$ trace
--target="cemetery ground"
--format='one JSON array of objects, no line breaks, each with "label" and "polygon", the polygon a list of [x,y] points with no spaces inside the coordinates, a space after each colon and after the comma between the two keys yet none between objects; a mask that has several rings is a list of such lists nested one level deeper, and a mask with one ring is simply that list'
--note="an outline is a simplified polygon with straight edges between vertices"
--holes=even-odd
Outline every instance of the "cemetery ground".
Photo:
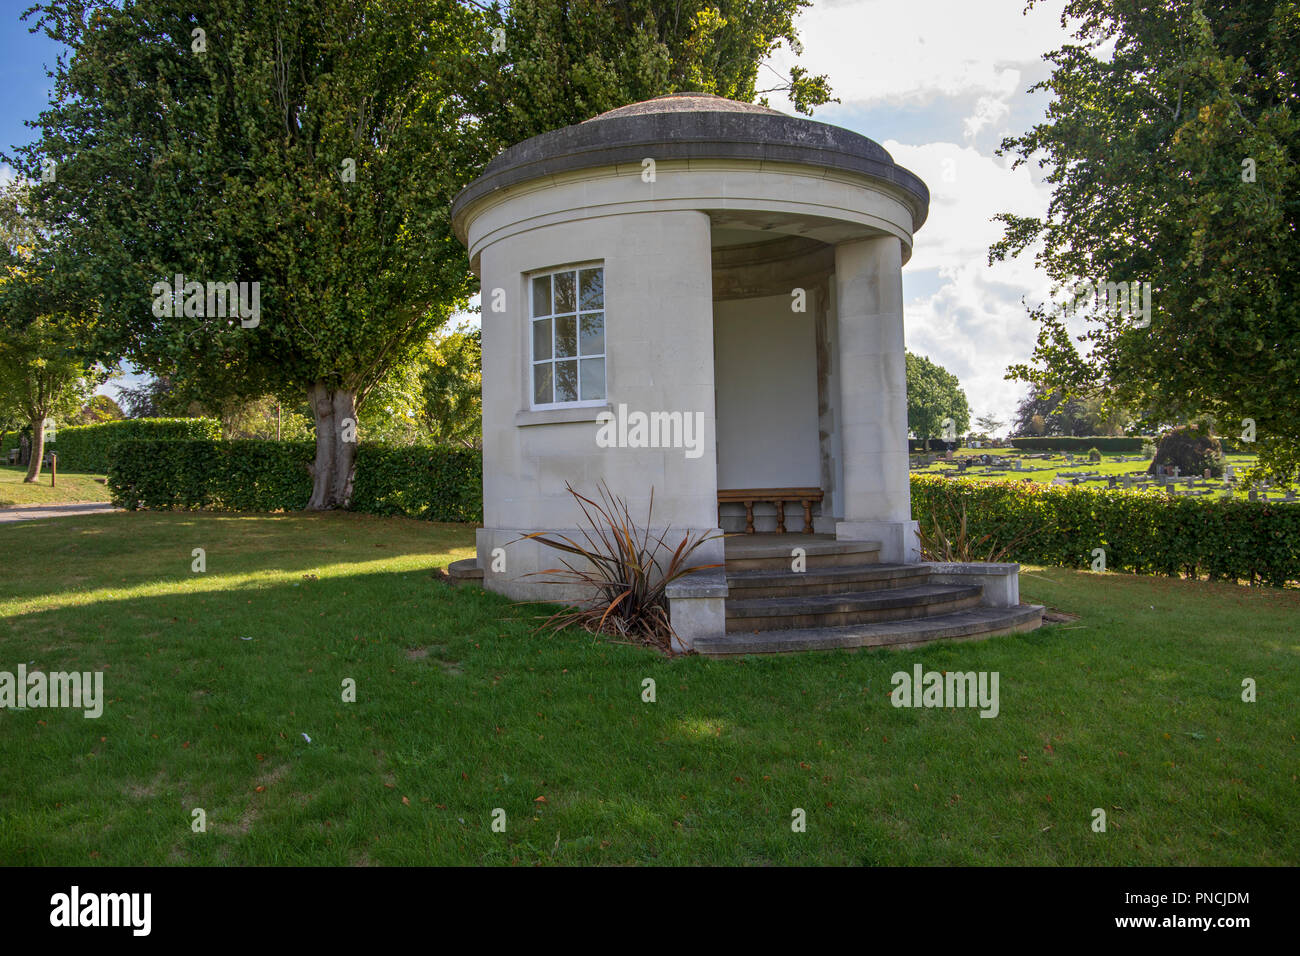
[{"label": "cemetery ground", "polygon": [[26,467],[3,465],[0,469],[0,507],[99,502],[108,502],[110,497],[102,475],[59,471],[52,488],[49,469],[43,467],[37,483],[25,484]]},{"label": "cemetery ground", "polygon": [[[1095,488],[1112,488],[1110,478],[1115,480],[1114,487],[1124,489],[1127,475],[1130,490],[1163,490],[1163,480],[1145,474],[1151,460],[1138,455],[1103,454],[1101,462],[1089,462],[1087,455],[1025,451],[1013,448],[995,447],[970,448],[964,447],[954,452],[954,458],[947,461],[941,453],[910,456],[912,474],[930,474],[998,481],[1070,484]],[[1240,477],[1257,462],[1254,455],[1231,454],[1224,457],[1225,477],[1206,479],[1202,476],[1179,476],[1170,483],[1175,493],[1220,497],[1225,495],[1245,499],[1250,495]],[[1296,489],[1267,488],[1256,491],[1259,500],[1283,500],[1288,490],[1296,495]],[[987,454],[995,464],[985,465],[980,459]],[[1231,468],[1236,480],[1227,480],[1226,468]]]},{"label": "cemetery ground", "polygon": [[[0,710],[0,863],[85,865],[410,864],[815,864],[1296,865],[1300,859],[1296,701],[1300,693],[1300,591],[1027,567],[1022,595],[1069,618],[1033,633],[911,650],[713,660],[662,655],[571,631],[550,637],[533,632],[535,610],[475,589],[450,589],[437,570],[473,552],[472,527],[360,516],[119,513],[0,526],[0,670],[102,670],[107,704],[97,720],[77,710]],[[1001,710],[893,708],[891,675],[923,669],[998,672]],[[1258,702],[1242,702],[1242,679],[1257,681]],[[791,832],[793,809],[806,810],[807,832]],[[1094,808],[1106,810],[1107,832],[1093,832]],[[206,572],[193,572],[193,548],[205,549]],[[355,679],[356,703],[342,702],[341,686]],[[505,810],[506,832],[493,832],[493,809]],[[643,702],[643,679],[656,681],[655,702]],[[193,832],[194,809],[206,811],[206,832]]]}]

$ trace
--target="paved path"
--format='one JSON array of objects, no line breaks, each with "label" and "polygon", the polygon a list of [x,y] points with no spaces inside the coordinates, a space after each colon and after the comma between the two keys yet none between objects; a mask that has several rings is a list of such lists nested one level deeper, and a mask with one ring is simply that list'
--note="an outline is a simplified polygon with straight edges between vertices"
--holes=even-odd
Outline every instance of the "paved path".
[{"label": "paved path", "polygon": [[0,523],[14,522],[54,517],[86,515],[104,513],[123,509],[116,509],[109,503],[88,502],[46,505],[1,507],[0,512]]}]

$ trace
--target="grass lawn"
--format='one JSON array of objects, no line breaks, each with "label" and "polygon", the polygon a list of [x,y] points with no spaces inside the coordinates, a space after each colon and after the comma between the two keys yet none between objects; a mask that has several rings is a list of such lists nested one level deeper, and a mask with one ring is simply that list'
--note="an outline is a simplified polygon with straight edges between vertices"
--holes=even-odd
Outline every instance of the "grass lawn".
[{"label": "grass lawn", "polygon": [[[1051,459],[1028,458],[1041,453],[1002,448],[981,449],[963,448],[954,455],[955,459],[972,458],[985,454],[1000,458],[1025,458],[1025,470],[985,473],[982,465],[972,465],[964,475],[960,475],[955,464],[937,461],[926,467],[912,470],[911,474],[933,474],[979,478],[983,480],[1021,482],[1027,479],[1039,483],[1048,484],[1061,473],[1096,473],[1104,476],[1132,474],[1136,477],[1145,476],[1150,461],[1113,461],[1118,457],[1135,457],[1105,454],[1099,463],[1089,462],[1086,455],[1076,456],[1073,463],[1068,462],[1063,454],[1057,454]],[[1234,467],[1239,475],[1257,463],[1254,455],[1226,455],[1225,463]],[[1243,485],[1234,495],[1244,500],[1249,495]],[[1086,487],[1105,488],[1106,484],[1094,483]]]},{"label": "grass lawn", "polygon": [[[1300,859],[1296,702],[1300,697],[1300,592],[1035,568],[1021,578],[1024,597],[1080,616],[1031,634],[905,651],[714,661],[597,642],[585,634],[533,635],[527,610],[485,592],[448,589],[433,571],[472,552],[472,528],[360,516],[260,516],[124,513],[0,526],[0,670],[104,670],[108,704],[99,720],[68,710],[0,710],[0,864],[803,864],[1296,865]],[[890,676],[919,662],[928,670],[998,671],[1001,714],[986,720],[974,709],[893,709]],[[1258,703],[1241,702],[1244,677],[1258,681]],[[191,572],[192,548],[206,549],[207,573]],[[791,832],[792,809],[807,810],[807,832]],[[207,832],[191,832],[191,809],[206,810]],[[1107,833],[1091,830],[1094,807],[1107,810]],[[642,703],[642,679],[656,680],[657,702]],[[492,832],[493,808],[506,810],[507,832]],[[340,701],[344,679],[356,680],[357,702]]]},{"label": "grass lawn", "polygon": [[96,502],[109,502],[109,494],[106,486],[97,482],[103,475],[59,471],[56,478],[56,485],[51,488],[49,468],[43,468],[36,484],[25,484],[26,467],[2,465],[0,469],[0,507],[16,505],[29,506],[33,505]]}]

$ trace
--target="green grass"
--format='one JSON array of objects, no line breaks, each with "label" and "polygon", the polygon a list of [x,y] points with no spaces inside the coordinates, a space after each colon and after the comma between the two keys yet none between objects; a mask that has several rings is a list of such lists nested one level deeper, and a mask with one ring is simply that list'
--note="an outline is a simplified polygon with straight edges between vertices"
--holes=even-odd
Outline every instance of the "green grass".
[{"label": "green grass", "polygon": [[103,475],[59,471],[56,477],[56,484],[52,488],[49,469],[43,467],[37,482],[32,484],[25,483],[26,467],[0,465],[0,507],[16,505],[21,506],[91,502],[109,502],[108,488],[95,479],[104,479]]},{"label": "green grass", "polygon": [[[66,710],[0,711],[0,864],[816,864],[1293,865],[1300,861],[1295,704],[1300,695],[1300,594],[1164,579],[1036,569],[1022,577],[1023,596],[1081,616],[1029,634],[907,651],[709,661],[596,642],[588,634],[533,635],[527,610],[484,592],[448,589],[433,570],[470,553],[473,529],[398,519],[133,513],[0,526],[0,670],[104,669],[109,706],[97,721]],[[893,709],[891,674],[920,663],[928,670],[998,671],[1001,715],[983,720],[975,709]],[[1242,678],[1258,681],[1258,703],[1240,701]],[[207,833],[191,832],[192,808],[206,809]],[[807,810],[807,833],[790,831],[793,808]],[[1109,813],[1107,833],[1090,830],[1095,806]],[[191,572],[193,548],[206,548],[207,573]],[[343,679],[356,679],[357,703],[340,701]],[[491,831],[493,808],[506,810],[507,832]],[[657,681],[657,702],[640,700],[645,677]]]},{"label": "green grass", "polygon": [[[1150,461],[1117,462],[1111,459],[1121,456],[1103,454],[1101,462],[1088,462],[1086,455],[1076,456],[1073,463],[1067,462],[1064,455],[1059,454],[1050,459],[1029,458],[1040,453],[1003,448],[978,449],[964,448],[955,454],[954,459],[973,458],[985,454],[1001,458],[1023,458],[1026,463],[1026,470],[984,473],[982,465],[974,464],[962,475],[953,464],[941,464],[941,459],[924,468],[912,470],[911,474],[938,474],[953,477],[974,477],[982,480],[1020,482],[1027,479],[1038,483],[1049,484],[1058,474],[1088,472],[1105,476],[1130,474],[1144,479]],[[1239,476],[1257,462],[1254,455],[1227,455],[1224,462],[1233,466]],[[1234,493],[1236,497],[1245,499],[1248,495],[1244,486]],[[1086,487],[1105,488],[1105,483],[1090,483]],[[1215,491],[1216,498],[1222,492]]]}]

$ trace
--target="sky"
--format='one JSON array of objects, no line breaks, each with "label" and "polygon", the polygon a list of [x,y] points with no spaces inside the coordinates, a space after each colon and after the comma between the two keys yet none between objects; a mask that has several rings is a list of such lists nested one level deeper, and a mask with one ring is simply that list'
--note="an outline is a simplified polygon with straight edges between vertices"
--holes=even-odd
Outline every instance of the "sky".
[{"label": "sky", "polygon": [[[1050,299],[1050,281],[1034,266],[1032,253],[989,267],[987,248],[1003,234],[995,214],[1044,215],[1051,192],[1035,162],[1011,171],[1011,159],[993,154],[1005,136],[1023,133],[1044,119],[1050,95],[1026,91],[1050,73],[1042,56],[1070,39],[1060,23],[1063,0],[1040,2],[1026,15],[1022,0],[816,0],[797,22],[804,54],[799,59],[811,72],[828,74],[837,102],[817,108],[812,118],[856,131],[880,143],[898,163],[923,178],[932,194],[928,220],[915,236],[913,254],[903,271],[905,339],[907,348],[940,364],[958,377],[968,398],[973,418],[990,413],[1007,423],[1028,386],[1003,379],[1007,365],[1030,360],[1036,330],[1024,307]],[[771,62],[778,72],[795,60],[784,51]],[[793,113],[787,101],[771,96],[771,106]]]},{"label": "sky", "polygon": [[[798,61],[815,73],[827,73],[838,102],[816,108],[813,119],[856,131],[882,144],[900,164],[923,178],[931,191],[930,217],[916,236],[912,258],[903,270],[906,345],[956,374],[966,392],[973,418],[990,413],[1007,423],[1027,386],[1003,379],[1006,366],[1029,359],[1036,332],[1024,305],[1048,299],[1051,285],[1035,267],[1031,254],[989,267],[986,250],[1002,233],[991,217],[1000,212],[1042,215],[1051,195],[1036,164],[1011,172],[1009,159],[993,155],[1004,136],[1024,132],[1043,119],[1049,96],[1026,91],[1049,73],[1042,56],[1068,40],[1059,18],[1064,0],[1041,0],[1026,14],[1022,0],[817,0],[796,21],[804,52]],[[58,47],[17,19],[30,0],[0,0],[0,145],[28,142],[31,136],[22,121],[36,116],[46,103],[49,87],[44,67],[54,62]],[[783,48],[771,59],[771,67],[782,74],[795,59]],[[771,94],[772,107],[794,113],[783,95]],[[100,391],[116,395],[113,383]]]}]

